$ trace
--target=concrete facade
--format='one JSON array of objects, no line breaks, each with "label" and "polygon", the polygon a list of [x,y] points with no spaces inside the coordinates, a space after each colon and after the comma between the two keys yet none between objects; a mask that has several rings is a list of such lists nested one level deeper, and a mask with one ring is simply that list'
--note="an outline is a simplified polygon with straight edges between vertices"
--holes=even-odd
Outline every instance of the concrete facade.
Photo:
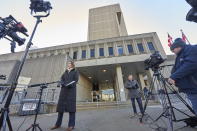
[{"label": "concrete facade", "polygon": [[[148,49],[141,52],[137,46],[137,44],[142,44],[143,48],[147,47],[150,41],[153,45],[155,50],[159,50],[165,59],[167,57],[160,43],[155,43],[159,41],[157,34],[153,32],[154,33],[149,33],[136,35],[132,35],[113,38],[76,43],[72,44],[68,44],[59,46],[33,50],[29,52],[28,58],[25,63],[24,67],[22,71],[21,76],[31,78],[30,84],[42,83],[46,82],[50,82],[59,80],[61,76],[65,69],[66,57],[68,54],[75,60],[76,66],[80,73],[80,80],[78,86],[78,101],[91,101],[92,84],[99,83],[99,89],[114,89],[116,94],[117,100],[125,101],[124,89],[123,83],[126,79],[127,73],[132,73],[140,82],[143,88],[144,85],[143,80],[141,75],[145,73],[143,65],[143,61],[150,56],[152,51]],[[0,58],[1,70],[4,70],[4,74],[9,74],[10,68],[4,68],[6,67],[13,66],[13,62],[20,59],[23,52],[20,52],[15,54],[9,54],[1,55]],[[113,47],[113,55],[109,55],[109,47]],[[86,56],[82,58],[82,53],[81,49],[86,50]],[[100,48],[103,48],[104,54],[103,56],[100,56]],[[94,53],[95,57],[91,56],[91,49],[94,49]],[[133,49],[130,53],[128,48],[129,48],[131,45]],[[122,48],[122,52],[118,50],[118,46]],[[74,58],[74,52],[77,53],[76,58]],[[106,82],[109,83],[106,88]],[[9,62],[8,66],[4,65]],[[104,74],[103,70],[107,70]]]},{"label": "concrete facade", "polygon": [[88,28],[88,40],[93,40],[109,38],[115,37],[124,36],[128,35],[122,12],[119,4],[114,4],[116,5],[111,5],[102,7],[94,8],[89,10],[89,23]]}]

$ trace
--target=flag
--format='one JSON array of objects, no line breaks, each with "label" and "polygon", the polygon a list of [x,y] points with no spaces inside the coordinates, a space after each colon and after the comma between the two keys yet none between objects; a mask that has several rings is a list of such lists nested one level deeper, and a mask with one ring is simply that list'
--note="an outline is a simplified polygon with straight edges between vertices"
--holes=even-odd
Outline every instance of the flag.
[{"label": "flag", "polygon": [[190,46],[190,43],[188,39],[184,33],[182,29],[180,30],[182,34],[182,39],[184,42],[189,44]]},{"label": "flag", "polygon": [[185,43],[187,40],[187,39],[185,35],[181,29],[182,37],[182,39]]},{"label": "flag", "polygon": [[168,32],[168,46],[170,47],[171,46],[173,42],[173,39],[169,34]]}]

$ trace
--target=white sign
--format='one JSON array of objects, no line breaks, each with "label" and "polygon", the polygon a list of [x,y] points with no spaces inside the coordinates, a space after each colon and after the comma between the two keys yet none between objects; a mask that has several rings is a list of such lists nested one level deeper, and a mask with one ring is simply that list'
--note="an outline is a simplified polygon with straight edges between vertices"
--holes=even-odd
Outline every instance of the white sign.
[{"label": "white sign", "polygon": [[25,77],[19,77],[18,82],[19,85],[24,85],[25,86],[29,85],[29,84],[31,80],[31,78]]},{"label": "white sign", "polygon": [[23,106],[22,111],[32,111],[36,109],[37,104],[35,103],[24,103]]},{"label": "white sign", "polygon": [[27,89],[27,87],[29,84],[31,80],[31,78],[25,77],[19,77],[18,81],[18,85],[17,86],[16,91],[23,91],[26,87]]}]

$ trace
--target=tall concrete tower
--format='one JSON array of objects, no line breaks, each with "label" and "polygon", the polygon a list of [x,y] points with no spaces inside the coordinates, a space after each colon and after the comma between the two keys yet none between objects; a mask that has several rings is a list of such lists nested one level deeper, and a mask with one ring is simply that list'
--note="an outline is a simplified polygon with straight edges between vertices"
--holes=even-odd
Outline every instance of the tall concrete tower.
[{"label": "tall concrete tower", "polygon": [[112,5],[106,6],[90,9],[89,12],[89,16],[88,35],[88,40],[94,40],[108,38],[123,36],[127,36],[128,35],[122,12],[119,4],[116,4]]}]

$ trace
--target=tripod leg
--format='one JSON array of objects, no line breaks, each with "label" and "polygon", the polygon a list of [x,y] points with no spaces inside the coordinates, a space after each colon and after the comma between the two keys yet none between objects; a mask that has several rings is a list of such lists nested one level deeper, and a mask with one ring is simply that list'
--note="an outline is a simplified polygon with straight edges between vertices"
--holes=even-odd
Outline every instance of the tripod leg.
[{"label": "tripod leg", "polygon": [[9,116],[7,116],[7,122],[9,130],[9,131],[13,131],[11,123]]},{"label": "tripod leg", "polygon": [[2,123],[3,131],[6,131],[6,123],[8,115],[8,112],[6,111],[4,111],[3,116],[3,120],[2,122],[3,124]]},{"label": "tripod leg", "polygon": [[1,130],[3,122],[4,114],[4,112],[1,112],[0,123],[0,130]]},{"label": "tripod leg", "polygon": [[[192,108],[186,101],[177,91],[178,90],[175,90],[173,86],[169,84],[168,83],[165,79],[163,75],[161,75],[162,79],[164,79],[168,87],[168,89],[172,90],[171,91],[176,93],[176,95],[179,99],[179,101],[180,99],[182,103],[194,114],[195,114],[194,110]],[[187,114],[187,116],[188,116],[188,115]]]},{"label": "tripod leg", "polygon": [[164,98],[163,102],[164,101],[168,102],[163,104],[163,108],[165,108],[165,110],[166,110],[164,115],[165,115],[168,120],[168,131],[173,131],[174,126],[173,125],[173,119],[176,119],[172,104],[170,98],[170,96],[169,96],[167,87],[166,82],[164,78],[161,74],[160,72],[160,74],[157,78],[159,83],[159,86],[162,87],[160,88],[164,90],[164,96],[165,94]]},{"label": "tripod leg", "polygon": [[144,114],[148,104],[150,97],[154,87],[154,83],[156,79],[156,77],[154,77],[151,82],[150,87],[150,91],[148,95],[147,96],[144,106],[144,113],[142,114]]},{"label": "tripod leg", "polygon": [[145,100],[145,104],[144,104],[142,116],[141,115],[140,122],[144,121],[143,120],[143,116],[144,117],[147,106],[151,95],[154,87],[154,83],[156,79],[156,77],[153,77],[152,81],[151,79],[150,90],[149,88],[150,91]]},{"label": "tripod leg", "polygon": [[164,112],[159,116],[158,115],[157,119],[154,120],[154,122],[158,121],[162,116],[164,116],[165,113],[166,115],[166,111]]},{"label": "tripod leg", "polygon": [[42,131],[42,130],[39,125],[37,126],[40,131]]},{"label": "tripod leg", "polygon": [[28,131],[32,128],[32,124],[28,129],[25,130]]}]

